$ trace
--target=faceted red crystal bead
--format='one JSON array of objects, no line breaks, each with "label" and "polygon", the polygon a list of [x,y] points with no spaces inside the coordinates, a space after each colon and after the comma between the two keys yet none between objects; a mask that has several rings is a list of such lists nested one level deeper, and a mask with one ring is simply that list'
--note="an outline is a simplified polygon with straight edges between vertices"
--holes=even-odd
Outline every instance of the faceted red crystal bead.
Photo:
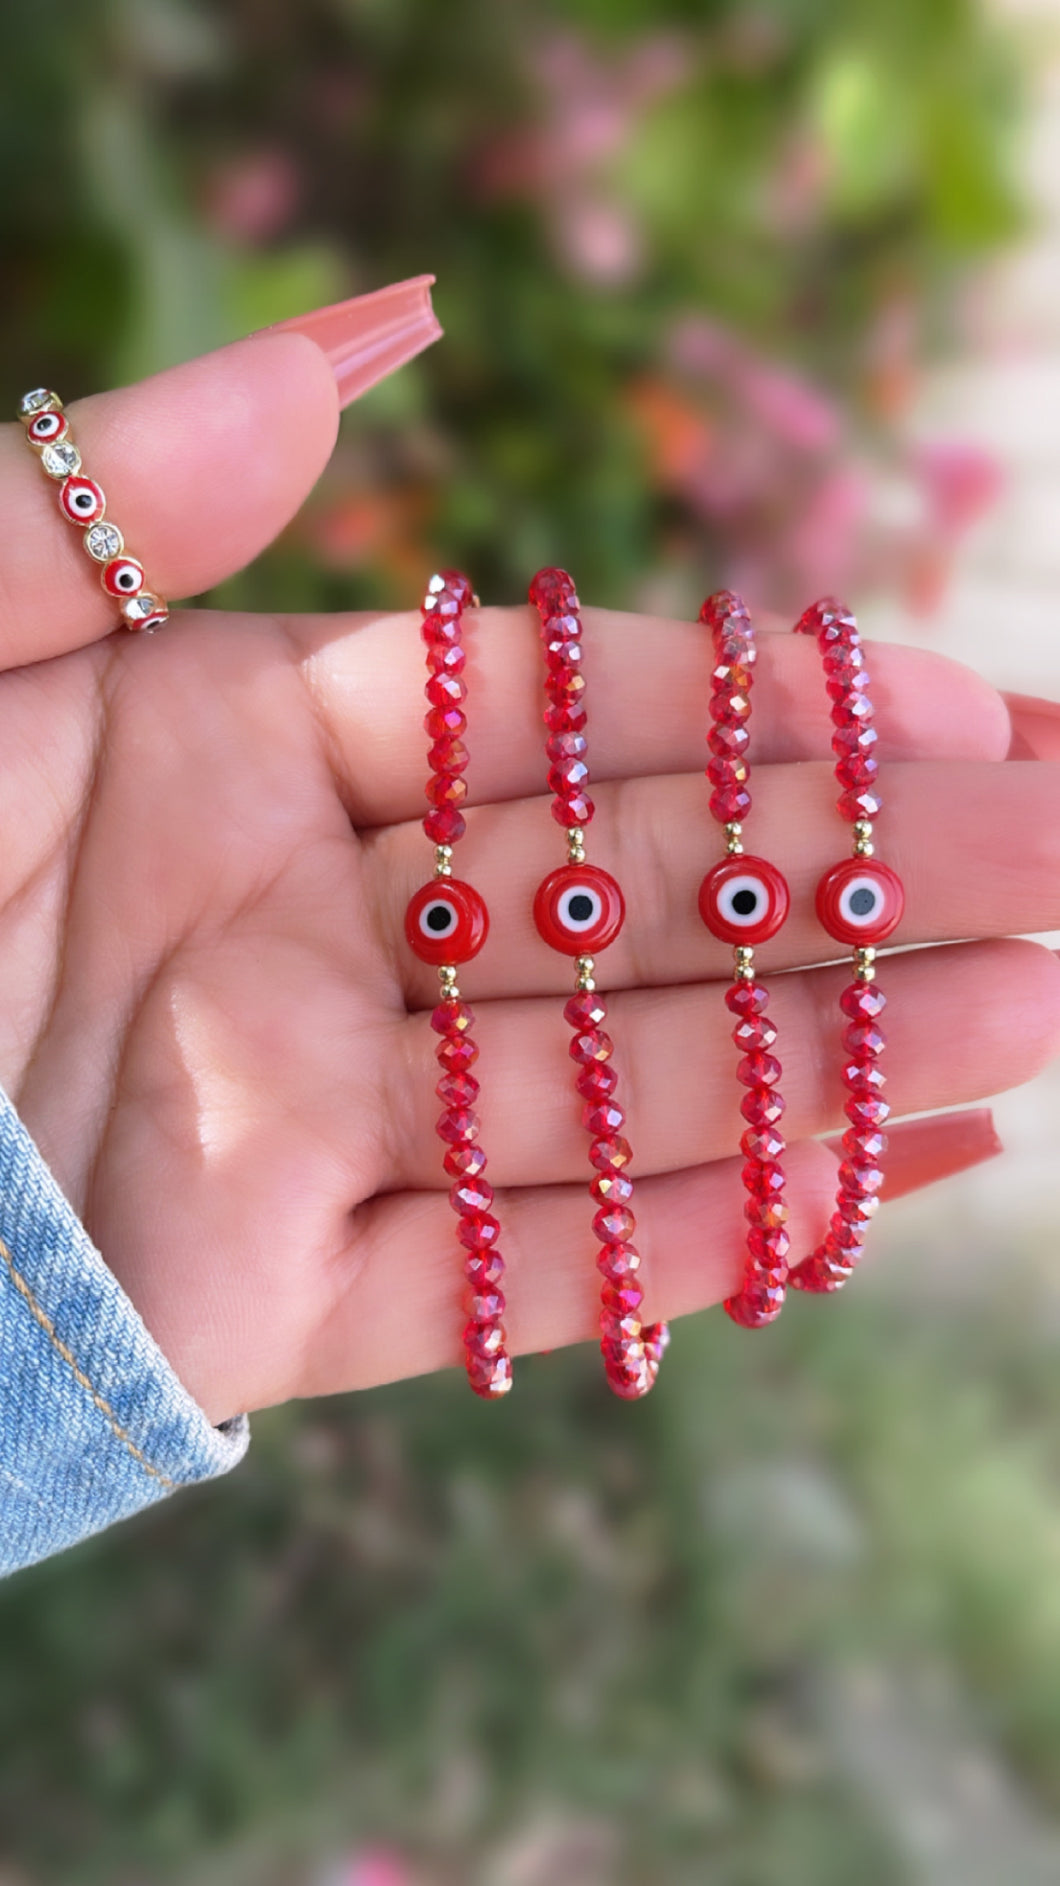
[{"label": "faceted red crystal bead", "polygon": [[853,1092],[846,1101],[844,1110],[848,1119],[857,1127],[875,1128],[883,1125],[890,1116],[891,1110],[889,1104],[878,1095]]},{"label": "faceted red crystal bead", "polygon": [[879,1167],[870,1162],[863,1162],[855,1165],[844,1160],[839,1169],[839,1188],[853,1196],[864,1196],[878,1191],[883,1182],[883,1173]]},{"label": "faceted red crystal bead", "polygon": [[634,1194],[634,1185],[628,1174],[611,1171],[595,1175],[590,1184],[590,1194],[602,1205],[627,1205]]},{"label": "faceted red crystal bead", "polygon": [[845,1084],[852,1092],[873,1092],[881,1090],[886,1084],[886,1076],[875,1060],[860,1058],[845,1062],[842,1071],[842,1077]]},{"label": "faceted red crystal bead", "polygon": [[439,1035],[456,1038],[466,1037],[470,1029],[474,1026],[475,1018],[474,1011],[468,1003],[456,997],[447,997],[437,1004],[431,1015],[431,1027]]},{"label": "faceted red crystal bead", "polygon": [[772,1229],[786,1224],[789,1214],[789,1210],[782,1198],[765,1198],[749,1194],[744,1205],[744,1216],[753,1227],[764,1229]]},{"label": "faceted red crystal bead", "polygon": [[634,1234],[636,1226],[634,1214],[626,1206],[608,1205],[597,1211],[592,1220],[592,1227],[594,1234],[603,1244],[616,1244],[628,1241]]},{"label": "faceted red crystal bead", "polygon": [[469,762],[469,755],[467,747],[461,740],[448,736],[433,743],[428,752],[428,765],[433,773],[456,775],[466,770]]},{"label": "faceted red crystal bead", "polygon": [[741,1102],[741,1112],[749,1124],[757,1128],[763,1128],[774,1125],[781,1117],[785,1109],[785,1103],[778,1091],[763,1087],[753,1089],[744,1095]]},{"label": "faceted red crystal bead", "polygon": [[743,724],[731,725],[716,725],[712,726],[708,736],[708,745],[712,753],[719,757],[735,759],[741,757],[745,752],[749,744],[750,735],[747,726]]},{"label": "faceted red crystal bead", "polygon": [[840,785],[858,795],[865,789],[872,787],[878,775],[879,768],[876,759],[870,755],[850,755],[838,761],[835,770],[835,776]]},{"label": "faceted red crystal bead", "polygon": [[459,643],[462,631],[462,625],[458,615],[447,614],[443,609],[423,618],[422,629],[423,639],[429,645],[455,645]]},{"label": "faceted red crystal bead", "polygon": [[769,1018],[761,1014],[742,1019],[733,1027],[732,1035],[735,1045],[745,1053],[749,1054],[769,1049],[777,1039],[777,1028]]},{"label": "faceted red crystal bead", "polygon": [[594,802],[587,793],[579,792],[555,799],[551,808],[553,817],[558,824],[567,830],[572,826],[585,826],[592,822],[595,811]]},{"label": "faceted red crystal bead", "polygon": [[471,1354],[481,1357],[495,1356],[505,1347],[506,1335],[503,1326],[489,1318],[482,1320],[472,1318],[467,1325],[464,1332],[465,1349]]},{"label": "faceted red crystal bead", "polygon": [[499,1287],[479,1292],[469,1289],[465,1294],[465,1302],[469,1316],[473,1322],[480,1324],[499,1322],[506,1310],[506,1299]]},{"label": "faceted red crystal bead", "polygon": [[436,1056],[441,1066],[448,1072],[457,1073],[466,1071],[476,1063],[479,1057],[479,1047],[469,1035],[461,1037],[445,1037],[438,1042],[436,1049]]},{"label": "faceted red crystal bead", "polygon": [[790,1235],[784,1223],[770,1227],[754,1226],[749,1229],[746,1242],[748,1254],[755,1263],[766,1270],[779,1270],[784,1264],[790,1249]]},{"label": "faceted red crystal bead", "polygon": [[740,725],[749,718],[751,710],[749,695],[745,692],[726,689],[716,690],[711,696],[709,702],[709,713],[712,721],[720,725]]},{"label": "faceted red crystal bead", "polygon": [[461,775],[435,774],[430,777],[426,785],[426,797],[431,804],[438,807],[459,805],[466,797],[468,789],[466,780]]},{"label": "faceted red crystal bead", "polygon": [[632,1150],[628,1140],[618,1134],[609,1132],[596,1138],[590,1147],[589,1154],[590,1162],[597,1171],[622,1171],[629,1165],[632,1159]]},{"label": "faceted red crystal bead", "polygon": [[478,1296],[491,1291],[501,1282],[505,1271],[504,1259],[495,1247],[467,1253],[463,1272],[469,1288]]},{"label": "faceted red crystal bead", "polygon": [[856,982],[847,986],[840,995],[839,1005],[844,1014],[854,1021],[862,1023],[874,1021],[886,1008],[886,997],[878,985]]},{"label": "faceted red crystal bead", "polygon": [[482,1398],[490,1400],[499,1399],[510,1391],[512,1384],[512,1363],[507,1353],[491,1358],[479,1357],[468,1354],[467,1369],[469,1383],[474,1392]]},{"label": "faceted red crystal bead", "polygon": [[569,1045],[569,1053],[572,1059],[584,1065],[608,1061],[613,1053],[613,1042],[603,1029],[597,1028],[590,1028],[579,1031],[573,1036]]},{"label": "faceted red crystal bead", "polygon": [[750,1088],[773,1087],[782,1075],[782,1068],[778,1059],[766,1053],[756,1052],[747,1055],[739,1061],[736,1071],[737,1079],[744,1085]]},{"label": "faceted red crystal bead", "polygon": [[547,784],[552,792],[566,801],[582,794],[589,781],[589,768],[582,759],[570,759],[550,768],[547,777]]},{"label": "faceted red crystal bead", "polygon": [[453,806],[432,807],[424,819],[423,825],[426,836],[434,844],[455,844],[466,832],[466,822],[462,814]]},{"label": "faceted red crystal bead", "polygon": [[436,673],[458,675],[462,673],[466,665],[466,651],[461,643],[431,645],[427,651],[427,660],[428,674],[432,675]]},{"label": "faceted red crystal bead", "polygon": [[585,1100],[595,1104],[606,1102],[614,1094],[617,1084],[617,1073],[612,1065],[596,1063],[582,1068],[576,1080],[576,1086],[579,1093]]},{"label": "faceted red crystal bead", "polygon": [[458,708],[466,698],[467,692],[466,683],[457,675],[442,673],[435,673],[430,676],[425,687],[425,695],[431,706],[440,709]]},{"label": "faceted red crystal bead", "polygon": [[741,1135],[740,1148],[746,1158],[774,1162],[779,1160],[786,1149],[786,1140],[775,1128],[767,1127],[762,1129],[749,1128]]},{"label": "faceted red crystal bead", "polygon": [[837,758],[858,757],[871,757],[878,742],[878,732],[873,724],[860,724],[834,728],[831,740],[832,750]]},{"label": "faceted red crystal bead", "polygon": [[625,1122],[625,1111],[613,1099],[599,1105],[588,1105],[583,1109],[582,1120],[584,1128],[596,1139],[615,1139]]},{"label": "faceted red crystal bead", "polygon": [[466,1178],[450,1190],[449,1198],[453,1208],[460,1216],[488,1212],[494,1201],[494,1190],[488,1183],[480,1179]]},{"label": "faceted red crystal bead", "polygon": [[768,1001],[768,992],[764,986],[754,982],[741,979],[726,990],[724,999],[729,1009],[734,1013],[742,1017],[760,1014],[766,1009]]},{"label": "faceted red crystal bead", "polygon": [[711,813],[722,823],[740,821],[746,816],[751,804],[751,797],[746,788],[734,786],[727,788],[717,789],[711,794],[709,802]]},{"label": "faceted red crystal bead", "polygon": [[500,1227],[499,1222],[494,1215],[488,1212],[475,1212],[462,1215],[457,1230],[458,1240],[468,1249],[474,1251],[489,1248],[496,1244],[500,1235]]},{"label": "faceted red crystal bead", "polygon": [[587,712],[584,705],[579,701],[563,701],[549,700],[544,710],[544,719],[546,727],[554,733],[580,731],[587,723]]},{"label": "faceted red crystal bead", "polygon": [[593,992],[578,992],[566,1002],[563,1013],[566,1020],[573,1029],[586,1030],[600,1027],[607,1017],[606,1005],[601,996]]},{"label": "faceted red crystal bead", "polygon": [[567,762],[583,760],[587,749],[587,739],[583,733],[576,731],[564,731],[550,735],[546,742],[546,752],[553,765],[560,765]]},{"label": "faceted red crystal bead", "polygon": [[841,815],[849,821],[870,820],[876,817],[881,809],[882,801],[878,793],[867,787],[859,790],[848,790],[842,793],[837,802],[837,807]]},{"label": "faceted red crystal bead", "polygon": [[458,737],[466,731],[467,723],[466,717],[458,706],[434,707],[424,718],[424,728],[432,742]]},{"label": "faceted red crystal bead", "polygon": [[436,1085],[436,1095],[448,1107],[471,1107],[478,1097],[480,1090],[480,1082],[468,1072],[445,1073]]},{"label": "faceted red crystal bead", "polygon": [[468,1142],[448,1146],[443,1158],[443,1166],[446,1174],[455,1179],[470,1178],[477,1177],[485,1168],[487,1164],[486,1154],[480,1144]]},{"label": "faceted red crystal bead", "polygon": [[443,1113],[437,1123],[436,1131],[442,1140],[455,1144],[472,1141],[477,1138],[480,1123],[478,1117],[470,1108],[454,1108]]},{"label": "faceted red crystal bead", "polygon": [[739,757],[721,757],[715,756],[709,761],[705,770],[707,779],[714,785],[720,788],[727,788],[746,785],[750,775],[750,770],[746,761]]},{"label": "faceted red crystal bead", "polygon": [[843,1044],[849,1054],[858,1061],[874,1058],[882,1052],[886,1044],[886,1038],[882,1030],[873,1021],[863,1022],[849,1022],[843,1031]]},{"label": "faceted red crystal bead", "polygon": [[846,1130],[842,1137],[842,1148],[845,1155],[855,1163],[862,1159],[879,1162],[888,1149],[888,1136],[874,1127],[854,1126]]},{"label": "faceted red crystal bead", "polygon": [[750,1160],[742,1168],[742,1180],[747,1191],[756,1197],[767,1198],[778,1198],[783,1194],[785,1183],[785,1175],[777,1162]]},{"label": "faceted red crystal bead", "polygon": [[724,1307],[731,1320],[744,1328],[760,1328],[768,1326],[780,1313],[783,1306],[785,1292],[783,1285],[761,1285],[748,1287],[724,1301]]},{"label": "faceted red crystal bead", "polygon": [[597,1256],[597,1269],[611,1282],[620,1282],[637,1274],[641,1267],[640,1254],[630,1243],[606,1244]]},{"label": "faceted red crystal bead", "polygon": [[626,1318],[635,1316],[643,1304],[644,1294],[638,1283],[630,1281],[620,1285],[606,1283],[601,1292],[601,1308],[608,1317]]}]

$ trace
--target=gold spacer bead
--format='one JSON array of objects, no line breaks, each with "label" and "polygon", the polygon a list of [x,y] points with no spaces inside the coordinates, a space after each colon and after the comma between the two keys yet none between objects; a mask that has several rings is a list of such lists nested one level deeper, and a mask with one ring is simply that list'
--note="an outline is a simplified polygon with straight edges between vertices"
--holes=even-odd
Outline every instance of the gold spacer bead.
[{"label": "gold spacer bead", "polygon": [[746,946],[734,946],[734,976],[736,980],[742,980],[753,981],[755,973],[753,948]]},{"label": "gold spacer bead", "polygon": [[451,864],[453,853],[453,847],[444,843],[435,847],[435,862],[434,873],[436,877],[446,877],[451,875]]},{"label": "gold spacer bead", "polygon": [[854,822],[853,829],[853,852],[855,857],[872,857],[874,853],[874,847],[872,841],[873,827],[870,820],[861,819]]},{"label": "gold spacer bead", "polygon": [[479,609],[482,607],[481,600],[478,594],[473,592],[471,598],[471,604],[475,609]]},{"label": "gold spacer bead", "polygon": [[742,832],[742,824],[738,821],[730,821],[725,824],[726,850],[728,856],[743,855]]},{"label": "gold spacer bead", "polygon": [[586,862],[585,838],[584,829],[578,826],[571,826],[567,831],[568,863],[573,864],[582,864]]},{"label": "gold spacer bead", "polygon": [[593,992],[596,986],[594,977],[595,961],[593,955],[581,955],[575,960],[576,978],[576,991],[580,993],[585,992]]},{"label": "gold spacer bead", "polygon": [[866,983],[870,983],[875,980],[875,962],[876,950],[871,947],[860,947],[855,949],[854,956],[854,973],[857,980]]},{"label": "gold spacer bead", "polygon": [[441,965],[438,970],[438,975],[440,987],[443,998],[454,998],[459,999],[460,993],[457,978],[457,968],[452,965]]}]

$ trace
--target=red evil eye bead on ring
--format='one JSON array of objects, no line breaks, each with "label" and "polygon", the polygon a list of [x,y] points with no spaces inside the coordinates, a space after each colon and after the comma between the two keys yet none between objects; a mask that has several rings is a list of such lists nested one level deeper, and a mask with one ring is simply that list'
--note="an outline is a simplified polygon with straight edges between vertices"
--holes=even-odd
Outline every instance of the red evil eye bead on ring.
[{"label": "red evil eye bead on ring", "polygon": [[768,940],[778,932],[788,916],[790,897],[786,880],[776,868],[762,859],[743,854],[732,856],[718,864],[704,877],[699,896],[699,907],[704,924],[717,938],[735,945],[754,945]]},{"label": "red evil eye bead on ring", "polygon": [[836,940],[855,946],[875,945],[883,941],[896,929],[904,913],[904,889],[898,875],[887,866],[857,857],[833,867],[821,880],[816,891],[816,913],[823,928]]},{"label": "red evil eye bead on ring", "polygon": [[436,1093],[444,1108],[436,1127],[445,1148],[443,1167],[451,1183],[448,1200],[458,1219],[465,1281],[463,1351],[469,1385],[481,1399],[499,1399],[512,1387],[512,1368],[505,1329],[504,1260],[497,1242],[500,1233],[492,1189],[482,1176],[488,1160],[478,1138],[479,1120],[474,1108],[480,1084],[472,1069],[478,1061],[473,1009],[460,997],[456,967],[476,956],[486,941],[490,924],[485,902],[474,888],[451,874],[452,850],[466,828],[452,786],[462,786],[469,757],[460,737],[465,732],[462,634],[465,609],[475,600],[467,577],[448,570],[431,578],[421,609],[427,666],[425,730],[430,741],[425,832],[435,848],[435,878],[412,896],[405,917],[405,936],[414,955],[437,968],[441,997],[431,1017],[440,1072]]},{"label": "red evil eye bead on ring", "polygon": [[106,518],[106,499],[101,486],[83,472],[80,451],[71,436],[69,422],[57,393],[40,387],[22,397],[19,409],[28,444],[33,448],[46,475],[59,485],[59,507],[63,516],[82,531],[82,545],[89,558],[101,569],[101,583],[107,594],[118,602],[121,619],[125,627],[150,633],[168,621],[169,609],[163,598],[145,588],[144,569],[137,559],[125,553],[124,539],[118,527]]},{"label": "red evil eye bead on ring", "polygon": [[405,932],[410,948],[422,961],[436,966],[466,963],[479,953],[488,936],[489,920],[485,903],[477,891],[463,881],[447,876],[426,884],[411,899],[406,913]]},{"label": "red evil eye bead on ring", "polygon": [[732,1320],[746,1328],[764,1327],[774,1320],[783,1306],[787,1286],[789,1241],[781,1159],[786,1145],[777,1128],[785,1106],[776,1086],[783,1070],[772,1049],[778,1032],[767,1014],[768,992],[755,976],[753,946],[774,937],[787,917],[790,900],[787,882],[773,864],[744,852],[741,821],[751,809],[750,769],[746,756],[756,649],[754,632],[745,603],[731,591],[722,591],[704,601],[698,620],[711,632],[713,660],[707,776],[713,788],[709,807],[725,831],[727,856],[705,876],[699,892],[699,911],[709,932],[734,946],[734,979],[724,998],[734,1019],[733,1040],[740,1054],[736,1077],[746,1089],[741,1108],[747,1127],[741,1141],[748,1227],[742,1285],[724,1306]]},{"label": "red evil eye bead on ring", "polygon": [[617,880],[603,870],[583,864],[557,868],[543,882],[536,893],[533,909],[535,924],[544,941],[561,954],[578,956],[607,946],[618,936],[625,918],[625,903]]},{"label": "red evil eye bead on ring", "polygon": [[583,1124],[590,1135],[591,1195],[597,1206],[591,1226],[602,1247],[596,1263],[603,1280],[600,1302],[601,1351],[608,1385],[622,1399],[638,1399],[652,1388],[670,1335],[664,1322],[643,1323],[639,1314],[644,1295],[638,1276],[641,1260],[634,1245],[633,1184],[627,1168],[632,1155],[623,1131],[626,1116],[617,1098],[612,1039],[606,1031],[607,1006],[596,990],[594,953],[618,937],[626,910],[620,886],[610,874],[585,862],[585,828],[595,813],[590,795],[579,602],[572,579],[564,570],[544,569],[535,576],[528,595],[539,613],[545,660],[547,782],[553,795],[552,816],[566,829],[568,862],[548,875],[535,894],[533,911],[536,927],[548,946],[575,959],[575,991],[563,1011],[572,1032],[569,1054],[580,1069],[575,1082],[583,1103]]},{"label": "red evil eye bead on ring", "polygon": [[816,912],[827,934],[853,948],[853,980],[840,994],[845,1110],[849,1124],[842,1140],[843,1154],[834,1211],[825,1240],[791,1272],[791,1287],[814,1293],[830,1293],[843,1286],[858,1263],[883,1180],[881,1160],[888,1143],[882,1129],[889,1115],[879,1058],[886,1042],[880,1022],[886,999],[875,983],[875,946],[891,935],[904,915],[904,891],[897,873],[874,859],[872,818],[880,811],[873,717],[864,652],[854,617],[841,603],[828,598],[807,609],[795,629],[816,638],[830,698],[840,815],[853,823],[853,856],[825,873],[816,890]]}]

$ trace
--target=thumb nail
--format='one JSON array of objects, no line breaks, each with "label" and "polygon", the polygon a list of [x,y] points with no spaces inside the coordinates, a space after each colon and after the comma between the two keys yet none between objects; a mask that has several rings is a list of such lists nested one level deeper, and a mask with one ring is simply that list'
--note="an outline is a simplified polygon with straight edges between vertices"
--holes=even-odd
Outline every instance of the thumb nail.
[{"label": "thumb nail", "polygon": [[1051,761],[1060,759],[1060,704],[1043,697],[1028,696],[1009,692],[1002,694],[1010,714],[1011,740],[1008,758],[1014,760],[1038,759]]},{"label": "thumb nail", "polygon": [[[956,1111],[920,1120],[901,1122],[887,1129],[888,1149],[883,1161],[885,1178],[881,1196],[884,1200],[896,1198],[987,1161],[1004,1151],[989,1107]],[[838,1155],[843,1156],[839,1136],[826,1142]]]},{"label": "thumb nail", "polygon": [[283,321],[264,331],[303,333],[325,353],[334,374],[341,410],[438,339],[443,334],[432,307],[430,290],[435,278],[427,274]]}]

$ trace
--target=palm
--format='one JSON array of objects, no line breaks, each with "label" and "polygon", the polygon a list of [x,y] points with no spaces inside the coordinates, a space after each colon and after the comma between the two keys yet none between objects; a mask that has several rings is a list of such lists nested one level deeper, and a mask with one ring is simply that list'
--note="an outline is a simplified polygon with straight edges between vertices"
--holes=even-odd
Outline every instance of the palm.
[{"label": "palm", "polygon": [[[0,787],[6,843],[0,862],[0,1076],[77,1210],[185,1383],[214,1420],[294,1395],[337,1391],[458,1360],[460,1268],[433,1129],[432,977],[403,947],[400,916],[431,855],[422,833],[422,655],[416,617],[300,623],[190,614],[153,639],[110,636],[74,549],[56,575],[61,610],[46,605],[33,556],[6,569],[5,672],[0,675]],[[597,807],[592,856],[622,876],[631,916],[605,967],[637,1166],[648,1314],[673,1315],[721,1298],[738,1279],[742,1246],[733,1050],[720,990],[730,953],[707,937],[694,910],[697,879],[716,855],[701,772],[710,660],[698,628],[585,612]],[[570,966],[539,943],[527,918],[534,885],[557,861],[558,834],[541,799],[540,656],[529,610],[485,611],[469,628],[471,811],[462,867],[490,899],[491,941],[462,980],[480,1015],[483,1131],[509,1268],[509,1336],[513,1353],[592,1335],[596,1294],[584,1149],[557,995],[570,987]],[[1009,724],[999,697],[967,672],[908,651],[873,650],[887,809],[879,833],[908,887],[905,945],[1043,929],[1060,923],[1056,767],[1004,766]],[[844,848],[833,807],[827,720],[814,649],[791,637],[766,637],[756,683],[754,847],[783,864],[793,889],[792,919],[760,956],[773,988],[784,1066],[794,1247],[815,1244],[829,1213],[835,1161],[808,1137],[839,1124],[834,998],[845,972],[814,966],[828,950],[813,917],[813,883]],[[946,950],[911,948],[887,964],[890,1092],[899,1113],[952,1105],[1027,1077],[1051,1052],[1060,1020],[1057,961],[1034,945],[987,941]],[[211,507],[224,548],[208,554],[148,514],[137,541],[162,587],[198,588],[240,562],[280,526],[327,454],[334,404],[314,349],[281,336],[227,352],[221,390],[245,372],[257,399],[286,402],[273,427],[287,454],[264,496],[215,466],[238,423],[223,411],[204,440],[202,386],[217,389],[211,360],[123,395],[148,440],[166,439],[166,406],[190,379],[203,473],[181,501],[193,519]],[[14,543],[44,529],[35,470],[16,437],[6,472]]]}]

